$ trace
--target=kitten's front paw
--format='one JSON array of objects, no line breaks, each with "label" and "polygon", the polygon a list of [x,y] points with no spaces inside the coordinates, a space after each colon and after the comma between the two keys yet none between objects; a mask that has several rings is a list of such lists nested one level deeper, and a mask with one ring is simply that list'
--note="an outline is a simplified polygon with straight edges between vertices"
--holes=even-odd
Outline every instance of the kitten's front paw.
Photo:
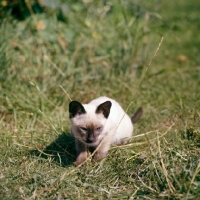
[{"label": "kitten's front paw", "polygon": [[83,165],[85,164],[83,164],[85,160],[83,160],[79,161],[81,160],[77,160],[73,163],[76,167],[82,164]]},{"label": "kitten's front paw", "polygon": [[108,152],[99,152],[97,151],[94,155],[93,159],[96,161],[100,161],[106,157],[107,153]]},{"label": "kitten's front paw", "polygon": [[80,156],[79,158],[78,156],[74,163],[75,166],[78,166],[84,163],[87,159],[87,157]]}]

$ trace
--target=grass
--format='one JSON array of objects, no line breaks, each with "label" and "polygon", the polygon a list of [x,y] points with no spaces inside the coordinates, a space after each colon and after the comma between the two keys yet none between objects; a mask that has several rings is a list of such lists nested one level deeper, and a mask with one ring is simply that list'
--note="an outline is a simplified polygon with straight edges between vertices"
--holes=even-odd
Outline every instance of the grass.
[{"label": "grass", "polygon": [[[199,1],[189,2],[185,0],[171,1],[116,1],[75,1],[54,5],[45,5],[41,11],[36,11],[27,4],[28,8],[25,17],[20,19],[10,14],[1,19],[0,30],[0,67],[0,142],[0,199],[196,199],[200,198],[200,166],[199,162],[200,146],[200,67],[199,48],[200,36],[198,30],[200,20],[198,11]],[[111,148],[106,159],[99,163],[94,163],[89,160],[85,167],[75,168],[72,164],[75,158],[74,140],[70,133],[70,122],[68,116],[68,105],[70,101],[68,95],[73,99],[83,102],[87,102],[101,95],[105,95],[116,99],[125,110],[132,103],[127,112],[132,115],[137,108],[143,106],[144,114],[141,120],[136,124],[132,140],[127,145]],[[163,35],[164,39],[155,57],[153,58]]]}]

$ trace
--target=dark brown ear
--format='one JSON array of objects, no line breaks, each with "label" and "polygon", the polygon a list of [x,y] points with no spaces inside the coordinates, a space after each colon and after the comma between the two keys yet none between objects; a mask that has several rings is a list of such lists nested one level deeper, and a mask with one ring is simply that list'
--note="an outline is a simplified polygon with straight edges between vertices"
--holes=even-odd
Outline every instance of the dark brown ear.
[{"label": "dark brown ear", "polygon": [[112,104],[110,101],[107,101],[101,104],[97,107],[96,111],[97,115],[98,113],[102,113],[105,117],[105,118],[109,118],[108,117],[110,113],[110,111]]},{"label": "dark brown ear", "polygon": [[76,101],[72,101],[71,103],[70,101],[69,108],[69,114],[70,118],[74,118],[76,115],[80,115],[86,113],[86,112],[83,106],[80,102]]}]

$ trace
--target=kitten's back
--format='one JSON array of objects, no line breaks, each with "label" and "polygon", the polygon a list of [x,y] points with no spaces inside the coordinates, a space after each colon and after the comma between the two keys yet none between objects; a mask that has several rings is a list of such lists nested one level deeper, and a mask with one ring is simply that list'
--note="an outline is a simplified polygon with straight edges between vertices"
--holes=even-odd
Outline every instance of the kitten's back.
[{"label": "kitten's back", "polygon": [[114,131],[114,134],[112,140],[112,145],[117,145],[121,144],[122,139],[129,139],[132,135],[133,129],[133,125],[131,121],[131,119],[125,112],[118,102],[113,99],[109,98],[105,96],[103,96],[93,100],[88,104],[92,104],[96,106],[106,101],[111,101],[112,104],[109,117],[108,116],[108,121],[106,125],[109,127],[112,127]]}]

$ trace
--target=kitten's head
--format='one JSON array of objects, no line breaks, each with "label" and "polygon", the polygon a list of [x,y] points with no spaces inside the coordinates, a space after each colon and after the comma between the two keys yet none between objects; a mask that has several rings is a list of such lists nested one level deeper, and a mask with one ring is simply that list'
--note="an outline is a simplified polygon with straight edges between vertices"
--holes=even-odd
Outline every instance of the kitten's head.
[{"label": "kitten's head", "polygon": [[69,105],[69,115],[71,119],[72,125],[72,131],[74,135],[74,137],[78,139],[80,141],[85,143],[90,146],[97,146],[100,141],[102,136],[101,133],[103,132],[106,121],[109,116],[112,103],[109,101],[107,101],[101,104],[97,107],[93,105],[87,104],[82,105],[80,102],[76,101],[72,101]]}]

